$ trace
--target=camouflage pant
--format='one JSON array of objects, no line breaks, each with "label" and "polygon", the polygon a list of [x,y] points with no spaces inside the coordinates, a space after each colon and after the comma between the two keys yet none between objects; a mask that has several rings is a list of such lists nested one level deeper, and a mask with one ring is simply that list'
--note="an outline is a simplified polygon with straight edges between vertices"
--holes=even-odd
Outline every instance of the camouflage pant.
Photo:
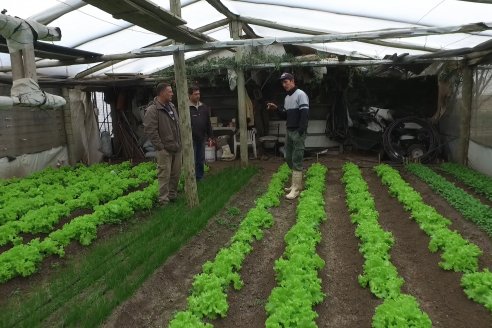
[{"label": "camouflage pant", "polygon": [[304,144],[306,137],[306,133],[301,134],[296,130],[293,131],[287,130],[286,143],[286,160],[289,167],[290,168],[297,171],[302,171],[303,167],[302,166],[302,162],[304,154],[305,145]]}]

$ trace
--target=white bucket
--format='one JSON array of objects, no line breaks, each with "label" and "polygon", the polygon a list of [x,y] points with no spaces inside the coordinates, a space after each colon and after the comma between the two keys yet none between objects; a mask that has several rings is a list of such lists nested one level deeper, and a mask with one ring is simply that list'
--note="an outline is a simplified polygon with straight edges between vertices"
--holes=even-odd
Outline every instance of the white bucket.
[{"label": "white bucket", "polygon": [[211,147],[207,146],[205,148],[205,161],[208,162],[214,162],[215,160],[215,147]]}]

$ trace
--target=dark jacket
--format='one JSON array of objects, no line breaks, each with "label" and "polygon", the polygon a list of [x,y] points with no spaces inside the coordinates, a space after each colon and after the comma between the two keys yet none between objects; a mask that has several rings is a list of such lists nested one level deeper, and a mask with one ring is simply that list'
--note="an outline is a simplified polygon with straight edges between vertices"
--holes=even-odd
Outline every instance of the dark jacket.
[{"label": "dark jacket", "polygon": [[156,150],[167,150],[168,152],[175,153],[181,150],[181,140],[179,126],[179,118],[176,109],[172,103],[165,105],[161,104],[155,97],[149,104],[145,111],[144,122],[144,132],[149,138]]},{"label": "dark jacket", "polygon": [[190,103],[190,106],[189,104],[191,123],[193,140],[202,141],[213,136],[213,132],[210,119],[210,111],[208,107],[199,101],[198,107]]}]

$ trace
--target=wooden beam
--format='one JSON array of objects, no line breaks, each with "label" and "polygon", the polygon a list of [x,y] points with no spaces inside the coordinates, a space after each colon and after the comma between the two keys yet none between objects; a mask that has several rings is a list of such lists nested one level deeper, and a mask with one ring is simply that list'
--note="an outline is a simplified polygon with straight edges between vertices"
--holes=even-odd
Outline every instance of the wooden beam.
[{"label": "wooden beam", "polygon": [[24,77],[24,66],[21,52],[20,50],[18,51],[11,53],[10,52],[10,56],[12,68],[12,79],[15,80],[19,79]]},{"label": "wooden beam", "polygon": [[[77,74],[74,78],[81,78],[116,64],[123,60],[113,60],[107,62],[96,65],[88,69]],[[227,18],[203,26],[196,29],[197,32],[203,33],[225,25],[229,23],[229,21]],[[174,40],[170,39],[166,39],[155,43],[142,48],[160,46],[168,46],[173,44]]]},{"label": "wooden beam", "polygon": [[[143,58],[170,55],[178,51],[190,52],[192,51],[209,50],[226,49],[243,46],[262,46],[274,44],[297,44],[324,43],[346,41],[361,41],[385,38],[398,38],[442,34],[463,33],[467,33],[471,31],[482,31],[492,29],[492,25],[480,23],[456,26],[423,28],[408,28],[349,33],[345,33],[322,35],[296,37],[266,38],[226,41],[207,42],[202,44],[185,45],[180,44],[164,47],[156,47],[142,48],[129,53],[110,55],[105,55],[95,58],[84,59],[80,58],[72,61],[55,61],[44,63],[38,63],[38,67],[52,67],[99,62],[114,60],[121,60],[135,58]],[[0,67],[0,72],[10,72],[11,66]]]},{"label": "wooden beam", "polygon": [[66,142],[68,157],[69,165],[73,165],[77,162],[76,149],[75,143],[76,143],[73,126],[72,117],[71,104],[69,90],[66,86],[62,90],[62,95],[67,101],[62,111],[64,115],[63,123],[65,128]]},{"label": "wooden beam", "polygon": [[[219,0],[207,0],[207,2],[219,12],[225,16],[230,20],[237,20],[239,19],[239,15],[233,13]],[[258,38],[258,36],[250,26],[246,23],[245,23],[243,24],[242,25],[242,29],[245,33],[248,38]]]},{"label": "wooden beam", "polygon": [[192,33],[190,28],[182,26],[187,23],[178,16],[173,14],[149,1],[145,0],[128,0],[118,1],[96,0],[86,0],[86,2],[98,8],[111,14],[116,18],[125,20],[155,33],[172,38],[180,42],[184,42],[192,44],[198,44],[205,41]]},{"label": "wooden beam", "polygon": [[33,80],[37,82],[36,62],[35,59],[34,47],[32,43],[29,43],[24,45],[22,50],[21,50],[23,62],[24,64],[24,77],[33,79]]},{"label": "wooden beam", "polygon": [[462,69],[463,76],[462,91],[462,98],[460,118],[460,126],[458,142],[458,159],[459,163],[463,165],[467,165],[468,161],[468,153],[470,137],[471,114],[472,110],[472,103],[473,81],[473,69],[465,65]]},{"label": "wooden beam", "polygon": [[458,1],[470,2],[481,3],[488,4],[492,4],[492,0],[460,0]]},{"label": "wooden beam", "polygon": [[[281,24],[267,20],[241,16],[238,18],[243,22],[279,30],[302,34],[314,35],[335,34],[339,32],[334,31],[320,30],[316,30],[290,26]],[[367,40],[363,42],[365,43],[389,47],[432,52],[439,51],[440,49],[429,47],[424,46],[424,47],[416,45],[400,43],[384,41],[380,40]]]},{"label": "wooden beam", "polygon": [[[193,146],[191,128],[191,120],[189,108],[188,91],[185,61],[184,56],[184,52],[180,51],[173,54],[176,85],[179,115],[180,128],[181,136],[183,167],[185,179],[185,184],[184,188],[188,206],[191,207],[195,207],[199,205],[199,200],[197,190]],[[180,0],[170,0],[171,12],[180,18],[181,15],[181,5]]]},{"label": "wooden beam", "polygon": [[[248,164],[248,155],[247,132],[246,102],[246,94],[244,72],[242,68],[236,69],[237,78],[238,106],[238,120],[239,126],[240,148],[240,152],[241,166],[245,168]],[[239,39],[242,29],[241,22],[237,20],[231,21],[231,31],[234,39]],[[240,62],[242,59],[244,49],[238,48],[235,55],[236,61]]]}]

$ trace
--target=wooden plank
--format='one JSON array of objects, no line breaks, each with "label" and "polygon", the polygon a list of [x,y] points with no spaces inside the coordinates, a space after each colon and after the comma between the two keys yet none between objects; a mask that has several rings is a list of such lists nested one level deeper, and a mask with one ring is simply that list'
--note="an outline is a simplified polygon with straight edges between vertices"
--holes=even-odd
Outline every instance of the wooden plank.
[{"label": "wooden plank", "polygon": [[[77,74],[74,78],[81,78],[116,64],[123,60],[113,60],[115,61],[110,61],[95,65],[88,69]],[[216,28],[221,27],[229,23],[229,19],[224,19],[205,25],[196,29],[195,31],[202,33],[209,31]],[[167,39],[157,42],[145,47],[160,46],[167,46],[173,43],[173,39]]]},{"label": "wooden plank", "polygon": [[111,14],[117,19],[122,19],[158,34],[166,36],[180,42],[195,44],[203,42],[203,40],[195,36],[190,30],[182,26],[187,23],[177,15],[175,15],[149,1],[143,0],[128,0],[118,1],[96,0],[87,0],[86,2],[102,10]]},{"label": "wooden plank", "polygon": [[[280,24],[272,21],[267,20],[248,17],[240,16],[239,20],[245,23],[249,23],[255,25],[266,27],[274,29],[296,33],[301,34],[316,35],[320,35],[334,33],[338,33],[334,31],[316,30],[303,28]],[[417,50],[422,51],[427,51],[434,52],[440,50],[440,49],[425,46],[421,46],[409,44],[393,42],[384,41],[380,40],[367,40],[363,42],[365,43],[379,45],[387,47],[393,47],[397,48]]]}]

